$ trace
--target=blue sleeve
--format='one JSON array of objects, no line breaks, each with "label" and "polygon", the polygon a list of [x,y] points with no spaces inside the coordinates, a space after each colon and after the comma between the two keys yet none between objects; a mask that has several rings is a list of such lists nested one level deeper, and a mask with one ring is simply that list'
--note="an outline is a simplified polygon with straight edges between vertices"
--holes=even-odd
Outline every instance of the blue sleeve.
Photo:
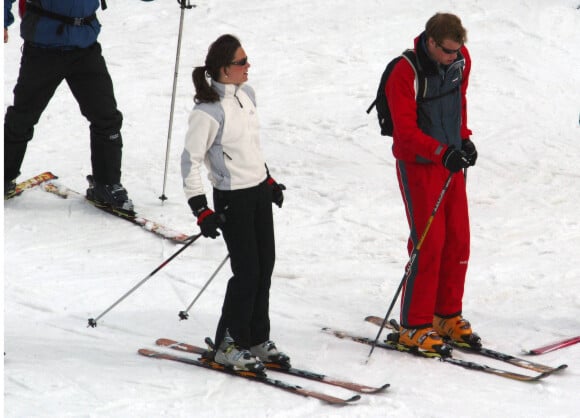
[{"label": "blue sleeve", "polygon": [[11,11],[12,4],[16,0],[4,0],[4,28],[6,28],[11,25],[14,21],[14,17]]}]

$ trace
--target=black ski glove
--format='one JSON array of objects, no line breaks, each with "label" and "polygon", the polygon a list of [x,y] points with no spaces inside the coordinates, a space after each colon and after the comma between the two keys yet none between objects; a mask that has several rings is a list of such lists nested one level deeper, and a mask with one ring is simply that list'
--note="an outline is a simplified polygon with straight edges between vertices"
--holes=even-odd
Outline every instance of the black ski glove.
[{"label": "black ski glove", "polygon": [[449,147],[442,157],[442,162],[445,168],[447,168],[450,172],[455,173],[461,170],[470,166],[470,161],[467,156],[465,152],[461,150],[457,150],[453,147]]},{"label": "black ski glove", "polygon": [[270,176],[268,176],[267,181],[268,185],[272,188],[272,202],[276,204],[279,208],[281,208],[284,200],[284,197],[283,190],[287,190],[284,184],[278,183]]},{"label": "black ski glove", "polygon": [[478,155],[476,148],[473,142],[469,139],[466,139],[462,140],[462,145],[461,150],[465,152],[466,155],[470,162],[469,166],[474,166],[476,162]]},{"label": "black ski glove", "polygon": [[203,236],[214,239],[220,235],[218,229],[224,223],[223,215],[221,216],[217,214],[207,206],[207,201],[205,195],[198,195],[190,198],[188,202],[194,214],[197,218],[197,224],[200,228]]}]

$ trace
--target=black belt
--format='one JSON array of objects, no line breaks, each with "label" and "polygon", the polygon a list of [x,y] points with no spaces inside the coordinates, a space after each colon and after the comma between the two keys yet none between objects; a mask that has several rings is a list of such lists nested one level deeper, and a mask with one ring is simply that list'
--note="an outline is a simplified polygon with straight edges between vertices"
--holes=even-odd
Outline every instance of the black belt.
[{"label": "black belt", "polygon": [[96,15],[94,12],[92,15],[85,17],[72,17],[48,11],[34,4],[26,2],[26,12],[30,12],[35,14],[53,19],[62,22],[57,29],[57,34],[62,34],[64,30],[64,25],[66,24],[74,26],[90,25],[92,21],[96,19]]}]

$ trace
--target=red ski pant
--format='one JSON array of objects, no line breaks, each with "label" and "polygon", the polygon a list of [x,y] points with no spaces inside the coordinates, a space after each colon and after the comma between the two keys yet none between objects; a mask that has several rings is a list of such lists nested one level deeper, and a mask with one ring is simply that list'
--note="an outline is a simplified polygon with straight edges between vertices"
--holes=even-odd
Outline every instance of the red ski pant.
[{"label": "red ski pant", "polygon": [[[416,257],[402,290],[400,322],[403,326],[416,328],[430,326],[433,320],[433,315],[450,316],[461,313],[465,279],[470,251],[470,238],[469,221],[465,179],[461,171],[454,175]],[[397,161],[397,176],[410,228],[410,237],[408,243],[408,251],[410,255],[419,242],[450,172],[442,166],[433,164],[420,164]]]}]

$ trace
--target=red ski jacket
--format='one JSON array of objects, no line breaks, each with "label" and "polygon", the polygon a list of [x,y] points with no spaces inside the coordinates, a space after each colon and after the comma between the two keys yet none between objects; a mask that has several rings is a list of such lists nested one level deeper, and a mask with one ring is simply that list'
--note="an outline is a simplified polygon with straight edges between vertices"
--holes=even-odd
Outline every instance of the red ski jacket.
[{"label": "red ski jacket", "polygon": [[427,55],[422,44],[424,33],[415,39],[415,52],[427,79],[427,97],[437,95],[454,88],[453,83],[461,83],[459,87],[453,94],[422,104],[417,104],[416,77],[413,67],[406,59],[401,59],[394,68],[385,86],[385,91],[393,121],[393,154],[398,160],[425,163],[433,162],[440,163],[443,155],[449,146],[461,147],[461,140],[469,138],[472,133],[467,126],[467,109],[466,94],[471,66],[471,60],[467,48],[463,45],[456,60],[444,73]]}]

